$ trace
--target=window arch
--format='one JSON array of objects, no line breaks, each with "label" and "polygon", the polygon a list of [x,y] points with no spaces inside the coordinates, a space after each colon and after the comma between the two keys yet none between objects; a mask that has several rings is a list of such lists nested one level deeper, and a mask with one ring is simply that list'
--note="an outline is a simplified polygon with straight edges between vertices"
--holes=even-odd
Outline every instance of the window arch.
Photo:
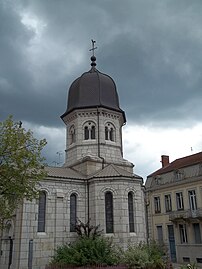
[{"label": "window arch", "polygon": [[105,125],[105,140],[115,141],[115,128],[113,124],[109,122]]},{"label": "window arch", "polygon": [[112,233],[114,232],[114,228],[113,211],[113,196],[112,192],[108,191],[105,194],[105,211],[106,227],[106,233]]},{"label": "window arch", "polygon": [[41,191],[39,194],[39,198],[38,213],[38,227],[37,231],[40,232],[45,232],[45,228],[46,212],[46,193],[45,191]]},{"label": "window arch", "polygon": [[74,192],[72,195],[71,193],[70,200],[70,232],[75,232],[75,229],[77,217],[77,196]]},{"label": "window arch", "polygon": [[129,232],[135,232],[134,223],[134,213],[133,198],[133,192],[129,192],[128,195],[128,209],[129,225]]},{"label": "window arch", "polygon": [[76,141],[76,136],[75,129],[74,125],[72,125],[69,130],[70,140],[70,144],[77,142]]},{"label": "window arch", "polygon": [[95,139],[96,139],[96,128],[94,122],[90,121],[89,121],[85,123],[84,130],[84,140]]}]

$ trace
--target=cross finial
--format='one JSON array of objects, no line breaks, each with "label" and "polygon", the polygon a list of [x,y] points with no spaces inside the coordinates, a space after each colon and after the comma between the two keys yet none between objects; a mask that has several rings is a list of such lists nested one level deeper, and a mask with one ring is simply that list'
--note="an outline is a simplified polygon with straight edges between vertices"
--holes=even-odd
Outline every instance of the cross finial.
[{"label": "cross finial", "polygon": [[98,48],[96,47],[95,46],[96,41],[92,39],[91,40],[92,44],[92,48],[88,51],[93,51],[93,57],[94,55],[95,48],[96,49]]}]

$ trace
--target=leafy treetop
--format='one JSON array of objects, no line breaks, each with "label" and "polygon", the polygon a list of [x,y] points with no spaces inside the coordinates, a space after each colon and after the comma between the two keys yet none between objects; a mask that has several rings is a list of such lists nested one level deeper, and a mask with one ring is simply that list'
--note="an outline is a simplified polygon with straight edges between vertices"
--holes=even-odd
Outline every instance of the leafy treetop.
[{"label": "leafy treetop", "polygon": [[22,201],[23,197],[30,201],[33,198],[37,197],[37,182],[41,179],[45,177],[46,173],[43,164],[44,159],[41,155],[41,151],[46,144],[46,139],[38,140],[33,136],[33,132],[30,130],[26,131],[22,126],[22,123],[14,122],[12,116],[9,116],[6,120],[0,123],[0,230],[3,226],[4,220],[10,218],[17,207]]}]

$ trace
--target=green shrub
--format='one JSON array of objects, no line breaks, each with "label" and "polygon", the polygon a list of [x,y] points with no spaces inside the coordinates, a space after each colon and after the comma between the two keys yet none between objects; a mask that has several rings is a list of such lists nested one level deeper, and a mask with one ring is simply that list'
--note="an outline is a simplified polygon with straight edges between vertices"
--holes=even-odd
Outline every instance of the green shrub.
[{"label": "green shrub", "polygon": [[59,247],[58,248],[50,264],[63,265],[79,266],[92,265],[114,265],[119,263],[119,255],[117,249],[112,245],[111,241],[106,238],[100,236],[95,238],[91,237],[84,237],[78,238],[78,240],[71,244],[67,244]]},{"label": "green shrub", "polygon": [[149,264],[149,255],[147,251],[139,246],[129,246],[127,250],[125,251],[124,258],[124,263],[130,268],[147,268],[147,267]]},{"label": "green shrub", "polygon": [[156,243],[155,241],[152,241],[148,243],[150,244],[145,244],[145,248],[146,248],[149,254],[150,266],[150,268],[158,269],[162,269],[165,268],[168,261],[167,253],[166,252],[165,247],[161,244]]},{"label": "green shrub", "polygon": [[166,268],[167,259],[166,257],[164,248],[160,245],[158,244],[154,241],[153,241],[148,244],[144,243],[140,243],[139,245],[130,246],[126,251],[124,255],[124,260],[125,264],[129,266],[129,268],[158,269],[162,269]]}]

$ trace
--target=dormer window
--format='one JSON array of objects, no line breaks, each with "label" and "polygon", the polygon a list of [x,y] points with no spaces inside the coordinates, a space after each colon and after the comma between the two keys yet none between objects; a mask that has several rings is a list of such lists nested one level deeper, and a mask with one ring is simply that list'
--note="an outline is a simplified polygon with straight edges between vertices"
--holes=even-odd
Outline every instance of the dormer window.
[{"label": "dormer window", "polygon": [[115,128],[111,123],[107,123],[105,127],[105,140],[114,141],[115,141]]},{"label": "dormer window", "polygon": [[178,170],[174,171],[175,180],[178,180],[176,181],[181,180],[183,179],[183,173]]},{"label": "dormer window", "polygon": [[92,140],[96,138],[95,135],[95,124],[92,122],[87,122],[84,127],[84,140],[87,140],[92,139]]}]

